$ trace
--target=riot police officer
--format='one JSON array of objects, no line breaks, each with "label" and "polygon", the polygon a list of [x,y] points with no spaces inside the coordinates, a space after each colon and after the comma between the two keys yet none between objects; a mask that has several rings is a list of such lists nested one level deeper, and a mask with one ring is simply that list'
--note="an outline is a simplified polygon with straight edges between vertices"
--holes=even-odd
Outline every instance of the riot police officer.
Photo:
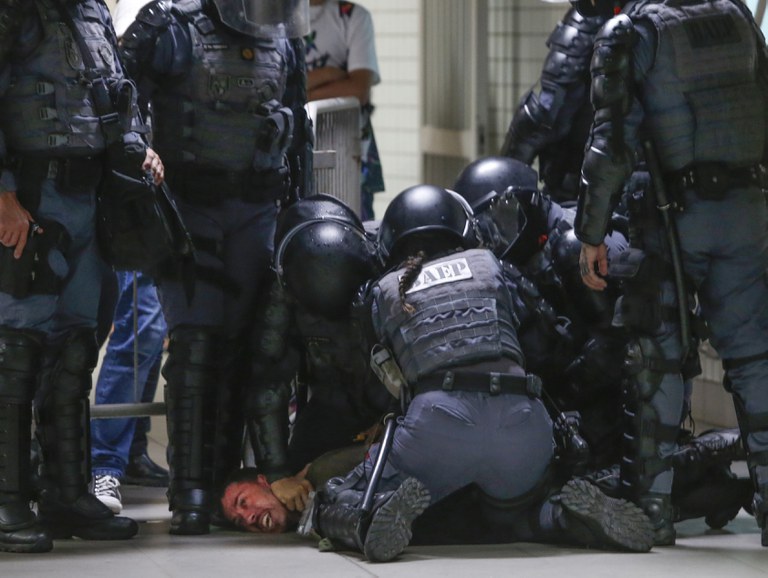
[{"label": "riot police officer", "polygon": [[[578,471],[597,470],[587,475],[612,495],[620,495],[617,465],[622,455],[622,373],[627,336],[622,327],[612,327],[613,310],[622,290],[615,282],[610,290],[595,293],[581,282],[578,266],[581,243],[575,238],[572,225],[575,210],[562,207],[537,189],[536,171],[516,159],[500,157],[485,157],[469,163],[457,177],[454,187],[476,210],[476,217],[486,243],[498,254],[520,266],[523,272],[517,282],[519,293],[529,302],[518,315],[522,321],[519,334],[528,369],[542,377],[553,417],[563,413],[587,443],[589,451],[586,456],[575,451],[578,447],[566,435],[558,436],[559,461],[566,479]],[[732,519],[749,500],[745,499],[745,480],[736,479],[730,468],[731,461],[745,459],[740,450],[740,437],[731,431],[714,430],[692,438],[690,432],[681,431],[681,446],[672,458],[677,473],[673,490],[675,521],[704,516],[713,527],[720,527]],[[614,229],[605,239],[611,256],[617,257],[627,250],[627,239]]]},{"label": "riot police officer", "polygon": [[[360,287],[377,276],[378,270],[373,242],[365,235],[363,223],[347,205],[330,195],[320,194],[304,198],[282,211],[278,219],[274,266],[278,276],[263,309],[264,321],[252,343],[254,372],[262,378],[246,389],[246,420],[257,467],[270,480],[298,471],[327,451],[350,445],[358,434],[371,428],[388,409],[391,398],[377,383],[369,367],[368,352],[358,339],[358,322],[352,310],[353,300]],[[299,383],[296,417],[288,446],[287,405],[290,382]]]},{"label": "riot police officer", "polygon": [[578,195],[581,163],[592,117],[592,110],[589,98],[589,66],[595,36],[607,19],[602,15],[584,16],[571,7],[546,40],[549,51],[543,66],[539,81],[522,98],[509,126],[500,154],[530,165],[538,158],[540,175],[544,185],[544,192],[557,202],[574,201]]},{"label": "riot police officer", "polygon": [[656,198],[638,199],[629,221],[638,229],[634,282],[628,284],[619,310],[633,337],[629,346],[625,440],[621,479],[630,496],[644,507],[655,523],[658,544],[674,544],[675,532],[671,522],[670,489],[673,481],[669,460],[674,451],[683,399],[682,364],[691,346],[688,316],[689,289],[695,290],[715,348],[723,358],[727,388],[732,392],[756,491],[754,512],[762,531],[762,545],[768,545],[768,404],[764,389],[768,376],[767,307],[768,291],[764,279],[768,258],[768,216],[761,181],[768,152],[766,117],[768,58],[764,39],[747,8],[741,2],[726,0],[687,2],[618,2],[600,0],[572,2],[583,15],[615,15],[597,35],[591,69],[594,120],[586,147],[575,231],[582,244],[580,267],[584,283],[595,291],[605,289],[608,269],[603,239],[611,210],[635,162],[635,151],[643,149],[653,180]]},{"label": "riot police officer", "polygon": [[[540,324],[550,324],[550,338],[543,338],[544,331],[531,332],[526,324],[520,334],[529,370],[541,376],[553,401],[562,409],[583,411],[583,432],[592,447],[592,466],[604,467],[619,458],[615,452],[616,420],[602,409],[612,400],[617,401],[622,364],[621,353],[625,339],[621,331],[611,326],[614,304],[619,295],[618,285],[612,284],[611,289],[598,294],[583,286],[579,275],[578,262],[580,243],[573,234],[574,209],[562,206],[539,189],[536,171],[519,160],[505,157],[484,157],[469,163],[456,178],[454,189],[472,204],[485,241],[499,257],[515,265],[532,287],[527,293],[537,292],[543,299],[543,303],[531,309],[539,312]],[[613,258],[627,249],[627,240],[619,230],[612,230],[605,240]]]},{"label": "riot police officer", "polygon": [[[639,509],[621,500],[612,500],[584,482],[567,484],[557,505],[547,500],[553,451],[552,423],[540,398],[540,379],[526,373],[517,334],[518,322],[513,294],[502,263],[487,249],[477,248],[478,240],[471,212],[459,195],[433,185],[419,185],[402,191],[388,206],[379,229],[378,248],[387,272],[371,286],[368,296],[372,325],[372,362],[381,369],[382,382],[399,397],[405,411],[396,428],[391,421],[380,447],[345,478],[331,479],[307,515],[317,533],[342,545],[363,551],[370,561],[390,561],[404,549],[411,537],[411,524],[428,505],[474,483],[483,497],[479,511],[495,523],[502,519],[529,539],[564,530],[584,543],[645,552],[651,545],[650,524]],[[611,524],[601,512],[613,512]],[[522,529],[533,519],[535,528]]]},{"label": "riot police officer", "polygon": [[[117,57],[116,40],[106,5],[94,0],[69,1],[39,0],[0,2],[0,166],[0,377],[0,491],[0,551],[39,552],[52,549],[51,538],[122,539],[134,536],[139,528],[133,520],[116,517],[87,490],[90,481],[88,415],[91,375],[98,356],[95,334],[101,279],[107,271],[96,244],[96,191],[103,174],[106,147],[130,146],[137,154],[134,171],[151,170],[157,183],[162,180],[162,164],[142,140],[133,87],[125,78]],[[38,496],[34,494],[30,476],[30,424],[34,397],[36,432],[44,456]],[[29,507],[30,500],[38,500],[39,526]],[[111,105],[122,98],[119,110]]]},{"label": "riot police officer", "polygon": [[143,98],[152,100],[154,144],[166,157],[168,180],[198,253],[194,291],[187,292],[182,279],[164,279],[159,285],[159,295],[170,334],[169,358],[165,367],[171,476],[169,491],[172,534],[208,534],[214,487],[240,464],[243,426],[241,385],[252,377],[245,352],[258,301],[269,288],[275,221],[279,205],[304,194],[310,168],[306,151],[311,148],[311,134],[303,106],[306,102],[302,36],[307,30],[307,1],[268,2],[221,0],[192,0],[175,2],[155,1],[144,7],[122,39],[122,56],[129,71],[139,84]]}]

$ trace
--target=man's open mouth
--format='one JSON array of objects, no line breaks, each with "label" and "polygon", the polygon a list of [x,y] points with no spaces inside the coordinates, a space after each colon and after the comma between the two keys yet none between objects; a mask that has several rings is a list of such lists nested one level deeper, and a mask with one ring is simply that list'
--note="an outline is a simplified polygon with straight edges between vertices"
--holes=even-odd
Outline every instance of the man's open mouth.
[{"label": "man's open mouth", "polygon": [[272,529],[274,524],[270,512],[264,513],[259,521],[259,527],[263,530],[268,531]]}]

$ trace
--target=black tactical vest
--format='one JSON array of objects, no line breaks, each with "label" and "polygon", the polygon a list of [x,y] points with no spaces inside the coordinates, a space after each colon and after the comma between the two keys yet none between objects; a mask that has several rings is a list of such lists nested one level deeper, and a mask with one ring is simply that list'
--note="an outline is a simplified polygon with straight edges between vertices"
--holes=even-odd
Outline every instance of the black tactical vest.
[{"label": "black tactical vest", "polygon": [[398,288],[403,269],[386,274],[378,283],[375,301],[375,321],[381,342],[390,347],[408,382],[412,383],[440,369],[507,357],[521,363],[523,358],[518,341],[512,299],[504,282],[501,264],[491,251],[483,249],[471,249],[425,263],[419,276],[406,294],[406,302],[415,308],[412,314],[403,310]]}]

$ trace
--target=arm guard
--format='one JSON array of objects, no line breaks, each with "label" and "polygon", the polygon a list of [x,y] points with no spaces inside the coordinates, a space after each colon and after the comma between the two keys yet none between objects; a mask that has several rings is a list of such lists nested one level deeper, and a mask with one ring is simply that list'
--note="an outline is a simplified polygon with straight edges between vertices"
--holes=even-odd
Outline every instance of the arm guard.
[{"label": "arm guard", "polygon": [[[551,34],[547,42],[550,50],[543,66],[538,95],[533,88],[524,97],[510,124],[501,153],[529,164],[547,144],[551,143],[570,130],[572,118],[561,118],[561,109],[566,117],[579,110],[580,106],[572,106],[570,91],[576,84],[580,92],[587,93],[582,87],[588,83],[589,63],[595,36],[605,21],[602,17],[585,18],[572,8]],[[570,103],[566,110],[562,109],[566,103]]]},{"label": "arm guard", "polygon": [[624,120],[631,110],[632,98],[632,50],[635,40],[634,26],[629,18],[622,14],[610,20],[600,32],[596,40],[591,66],[592,82],[592,102],[595,114],[591,135],[586,148],[582,171],[582,191],[579,198],[575,228],[578,239],[590,245],[598,245],[603,242],[612,211],[620,195],[624,181],[630,175],[635,162],[633,151],[624,141]]},{"label": "arm guard", "polygon": [[141,8],[133,24],[129,26],[122,38],[120,57],[129,77],[137,79],[143,65],[152,55],[157,39],[168,27],[172,20],[170,4],[167,0],[156,0]]},{"label": "arm guard", "polygon": [[303,39],[293,39],[291,43],[295,57],[295,65],[287,81],[286,104],[292,108],[294,116],[294,132],[291,146],[288,152],[288,159],[291,182],[290,200],[294,201],[314,193],[313,166],[314,133],[311,120],[308,115],[305,106],[307,102],[305,48]]}]

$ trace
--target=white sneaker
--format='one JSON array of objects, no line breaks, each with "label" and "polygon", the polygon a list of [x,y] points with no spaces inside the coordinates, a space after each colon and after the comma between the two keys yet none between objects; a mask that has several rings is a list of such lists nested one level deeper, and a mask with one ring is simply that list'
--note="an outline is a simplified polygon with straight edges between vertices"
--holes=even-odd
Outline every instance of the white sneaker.
[{"label": "white sneaker", "polygon": [[95,475],[93,481],[93,494],[115,514],[119,514],[122,509],[122,500],[120,492],[120,482],[118,478],[108,475]]}]

